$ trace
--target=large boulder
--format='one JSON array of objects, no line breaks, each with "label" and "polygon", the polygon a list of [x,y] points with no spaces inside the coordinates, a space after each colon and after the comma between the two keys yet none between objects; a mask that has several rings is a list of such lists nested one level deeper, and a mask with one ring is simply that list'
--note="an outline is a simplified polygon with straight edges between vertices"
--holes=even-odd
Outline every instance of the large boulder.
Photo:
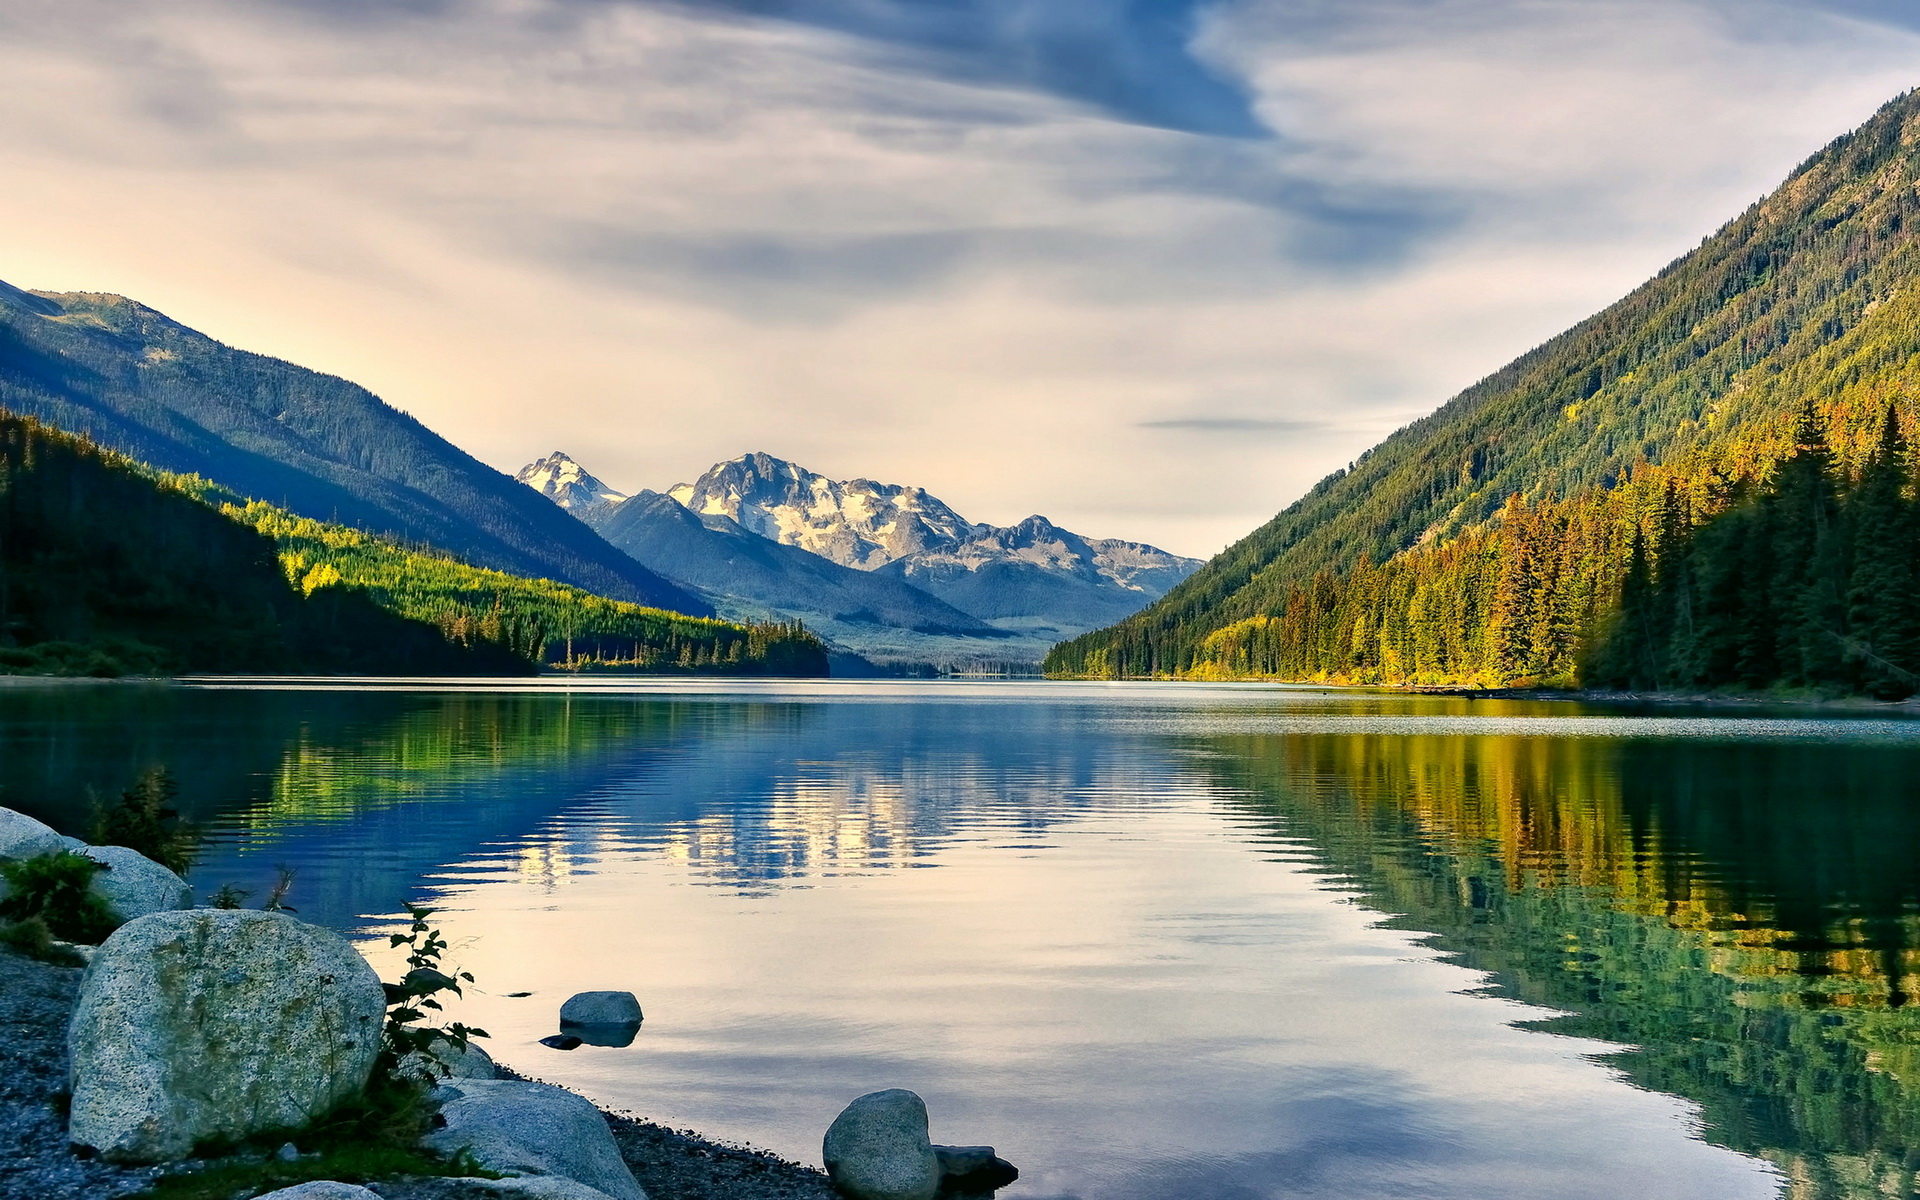
[{"label": "large boulder", "polygon": [[0,808],[0,859],[23,859],[59,852],[68,848],[68,840],[40,821],[10,809]]},{"label": "large boulder", "polygon": [[443,1125],[426,1136],[425,1146],[448,1157],[467,1150],[479,1166],[508,1175],[567,1177],[619,1200],[646,1200],[646,1195],[623,1161],[603,1116],[589,1101],[563,1089],[524,1080],[449,1080],[433,1093]]},{"label": "large boulder", "polygon": [[382,1200],[378,1195],[365,1187],[336,1181],[324,1180],[307,1182],[260,1195],[256,1200]]},{"label": "large boulder", "polygon": [[890,1089],[861,1096],[846,1107],[829,1128],[823,1142],[823,1158],[828,1174],[838,1189],[855,1200],[932,1200],[939,1190],[943,1170],[929,1140],[927,1107],[916,1093],[902,1089]]},{"label": "large boulder", "polygon": [[338,935],[279,913],[244,910],[193,910],[151,914],[124,925],[99,948],[83,979],[69,1029],[71,1084],[70,1139],[115,1161],[154,1162],[185,1157],[199,1141],[302,1126],[365,1086],[378,1052],[386,999],[377,976],[358,952]]},{"label": "large boulder", "polygon": [[92,887],[107,903],[117,920],[123,923],[152,913],[192,908],[192,889],[175,873],[131,849],[118,846],[88,846],[78,850],[81,855],[105,866],[106,870],[96,873]]},{"label": "large boulder", "polygon": [[398,1073],[433,1083],[446,1079],[493,1079],[498,1077],[498,1068],[487,1052],[476,1043],[469,1042],[463,1050],[458,1050],[451,1043],[436,1041],[427,1053],[409,1053],[398,1065]]}]

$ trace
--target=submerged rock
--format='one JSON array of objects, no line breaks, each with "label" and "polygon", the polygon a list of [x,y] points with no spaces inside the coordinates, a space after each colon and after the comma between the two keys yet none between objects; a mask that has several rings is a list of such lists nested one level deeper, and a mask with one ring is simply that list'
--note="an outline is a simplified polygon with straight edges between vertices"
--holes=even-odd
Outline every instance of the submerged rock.
[{"label": "submerged rock", "polygon": [[146,915],[123,926],[100,947],[83,980],[68,1032],[72,1088],[70,1138],[114,1161],[155,1162],[184,1157],[198,1141],[302,1126],[366,1085],[374,1064],[386,1002],[373,968],[340,936],[279,913],[244,910],[194,910]]},{"label": "submerged rock", "polygon": [[939,1189],[943,1172],[928,1135],[928,1113],[920,1096],[905,1089],[890,1089],[861,1096],[848,1105],[829,1127],[823,1142],[823,1160],[834,1185],[855,1200],[933,1200]]},{"label": "submerged rock", "polygon": [[117,846],[87,846],[78,851],[81,855],[105,866],[107,870],[96,873],[91,889],[105,900],[117,920],[123,923],[157,912],[189,909],[193,904],[192,889],[175,873],[129,848]]},{"label": "submerged rock", "polygon": [[560,1020],[563,1025],[608,1026],[639,1025],[643,1020],[643,1013],[635,995],[628,991],[592,991],[575,994],[565,1002],[560,1011]]},{"label": "submerged rock", "polygon": [[933,1149],[943,1174],[943,1186],[966,1193],[989,1193],[1018,1180],[1019,1172],[1010,1162],[999,1157],[992,1146],[948,1146],[934,1145]]},{"label": "submerged rock", "polygon": [[569,1034],[555,1034],[539,1039],[539,1043],[550,1048],[566,1051],[577,1049],[584,1042],[581,1037]]},{"label": "submerged rock", "polygon": [[559,1176],[587,1185],[617,1200],[648,1200],[623,1160],[603,1116],[589,1101],[559,1087],[518,1080],[450,1080],[432,1093],[445,1125],[428,1134],[424,1146],[448,1157],[465,1150],[484,1168],[510,1175]]}]

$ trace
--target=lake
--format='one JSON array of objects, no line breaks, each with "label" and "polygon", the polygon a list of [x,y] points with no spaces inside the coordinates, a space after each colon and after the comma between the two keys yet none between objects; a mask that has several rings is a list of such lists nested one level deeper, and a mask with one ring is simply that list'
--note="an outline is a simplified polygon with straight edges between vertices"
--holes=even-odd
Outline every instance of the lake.
[{"label": "lake", "polygon": [[[1024,1172],[1002,1197],[1111,1200],[1865,1197],[1911,1196],[1920,1159],[1920,1021],[1905,982],[1920,960],[1920,721],[1778,712],[1655,710],[1244,685],[667,681],[595,678],[449,685],[398,681],[214,681],[189,685],[22,683],[0,687],[0,802],[84,834],[89,802],[164,764],[209,840],[191,878],[202,896],[227,883],[264,897],[284,866],[299,915],[352,934],[389,979],[398,975],[382,936],[405,900],[429,900],[478,987],[454,1015],[489,1029],[498,1060],[648,1118],[817,1163],[821,1133],[848,1099],[885,1086],[912,1087],[929,1101],[935,1141],[992,1143]],[[562,999],[598,987],[634,990],[647,1019],[631,1047],[543,1048]]]}]

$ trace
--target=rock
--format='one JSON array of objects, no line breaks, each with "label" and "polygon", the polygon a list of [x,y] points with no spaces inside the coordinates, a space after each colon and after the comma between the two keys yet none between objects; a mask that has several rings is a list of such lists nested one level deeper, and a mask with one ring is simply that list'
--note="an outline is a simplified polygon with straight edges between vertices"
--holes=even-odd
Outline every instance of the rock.
[{"label": "rock", "polygon": [[378,1194],[361,1186],[334,1181],[311,1181],[260,1195],[256,1200],[380,1200]]},{"label": "rock", "polygon": [[91,846],[78,851],[84,856],[107,867],[105,871],[97,872],[92,885],[94,891],[105,900],[117,919],[123,923],[149,914],[190,908],[193,902],[192,889],[176,874],[133,850],[118,846]]},{"label": "rock", "polygon": [[301,1153],[293,1142],[286,1142],[276,1151],[273,1157],[277,1160],[282,1162],[291,1163],[300,1161]]},{"label": "rock", "polygon": [[298,1129],[365,1085],[375,1062],[386,1004],[373,968],[340,936],[280,913],[246,910],[192,910],[145,915],[123,926],[100,947],[83,979],[68,1033],[72,1090],[69,1137],[113,1161],[152,1162],[184,1157],[197,1142],[273,1129]]},{"label": "rock", "polygon": [[595,991],[576,994],[565,1002],[559,1012],[562,1025],[611,1026],[639,1025],[643,1020],[642,1010],[634,994],[626,991]]},{"label": "rock", "polygon": [[581,1043],[600,1047],[621,1048],[631,1046],[636,1039],[641,1026],[637,1024],[582,1024],[571,1022],[562,1022],[562,1037],[570,1037]]},{"label": "rock", "polygon": [[24,859],[66,850],[68,840],[40,821],[10,809],[0,808],[0,859]]},{"label": "rock", "polygon": [[933,1149],[944,1178],[960,1189],[969,1192],[990,1192],[1018,1180],[1019,1172],[1009,1161],[998,1157],[992,1146],[948,1146],[934,1145]]},{"label": "rock", "polygon": [[556,1034],[539,1039],[539,1044],[552,1048],[564,1051],[572,1051],[584,1043],[582,1037],[566,1034]]},{"label": "rock", "polygon": [[903,1089],[890,1089],[861,1096],[846,1107],[829,1128],[823,1142],[823,1159],[831,1180],[845,1194],[857,1200],[932,1200],[939,1190],[942,1172],[928,1136],[928,1118],[925,1104],[917,1094]]},{"label": "rock", "polygon": [[528,1200],[612,1200],[607,1193],[566,1177],[565,1176],[526,1176],[497,1180],[475,1180],[476,1194]]},{"label": "rock", "polygon": [[497,1067],[488,1053],[477,1044],[470,1041],[463,1051],[458,1051],[448,1042],[436,1042],[427,1056],[411,1053],[399,1064],[398,1071],[402,1075],[425,1076],[430,1075],[432,1083],[451,1078],[476,1079],[495,1079],[498,1074]]},{"label": "rock", "polygon": [[461,1080],[450,1080],[432,1093],[445,1125],[429,1134],[423,1145],[448,1157],[466,1149],[482,1167],[510,1175],[560,1176],[582,1183],[618,1200],[646,1200],[646,1196],[623,1161],[604,1118],[589,1101],[557,1087],[518,1080]]},{"label": "rock", "polygon": [[61,836],[60,840],[65,849],[71,852],[78,852],[87,848],[87,843],[77,837]]}]

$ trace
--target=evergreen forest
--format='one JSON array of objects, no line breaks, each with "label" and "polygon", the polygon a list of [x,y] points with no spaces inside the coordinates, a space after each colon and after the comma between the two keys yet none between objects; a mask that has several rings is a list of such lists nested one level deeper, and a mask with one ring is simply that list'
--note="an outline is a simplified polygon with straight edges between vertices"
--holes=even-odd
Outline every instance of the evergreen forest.
[{"label": "evergreen forest", "polygon": [[1890,695],[1912,690],[1914,662],[1895,590],[1914,545],[1892,517],[1891,482],[1898,473],[1901,506],[1911,504],[1912,381],[1920,377],[1920,92],[1906,94],[1810,159],[1781,187],[1622,300],[1513,362],[1362,455],[1139,614],[1056,647],[1046,661],[1049,674],[1091,677],[1259,677],[1469,685],[1575,681],[1630,686],[1809,686]]}]

